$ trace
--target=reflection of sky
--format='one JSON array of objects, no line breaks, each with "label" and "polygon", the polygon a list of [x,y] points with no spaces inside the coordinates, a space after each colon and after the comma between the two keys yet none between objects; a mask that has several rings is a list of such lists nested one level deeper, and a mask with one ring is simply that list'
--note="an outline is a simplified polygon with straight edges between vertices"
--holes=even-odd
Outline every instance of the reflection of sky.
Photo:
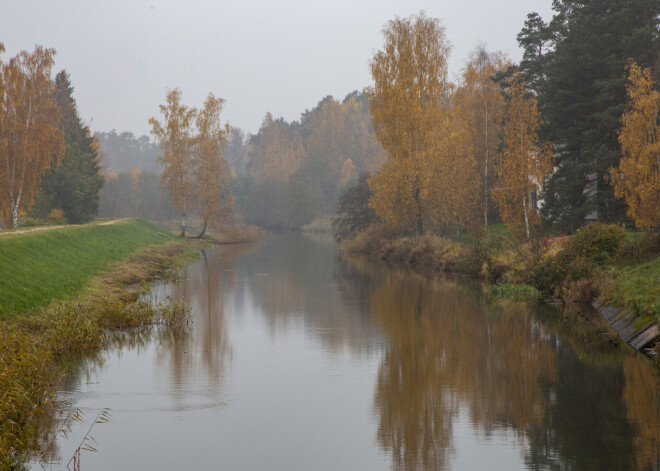
[{"label": "reflection of sky", "polygon": [[[101,353],[100,358],[69,377],[60,399],[70,399],[91,418],[102,408],[112,408],[112,422],[93,427],[98,453],[83,453],[83,469],[254,469],[377,470],[423,463],[430,469],[522,469],[534,463],[530,449],[562,464],[562,451],[571,461],[581,449],[593,453],[608,444],[607,425],[626,420],[621,398],[620,358],[603,365],[587,365],[547,327],[521,309],[485,307],[480,293],[453,279],[426,280],[368,264],[361,266],[339,261],[332,249],[298,236],[278,237],[239,257],[230,256],[235,249],[219,249],[188,268],[178,283],[155,288],[156,297],[185,296],[192,308],[193,323],[177,335],[156,329],[138,342],[125,335],[124,346]],[[59,456],[69,459],[88,425],[76,426],[71,439],[58,442]],[[609,451],[622,454],[631,440],[629,427]],[[635,392],[644,391],[645,371],[634,363]],[[576,435],[574,430],[589,426],[587,402],[596,404],[592,430]],[[580,395],[587,388],[578,381],[583,376],[592,390]],[[535,393],[520,402],[516,393]],[[560,440],[565,436],[575,444],[572,449]],[[640,407],[637,416],[654,412]],[[611,419],[602,411],[616,409]],[[570,422],[573,415],[581,417],[580,423]],[[560,367],[557,379],[551,372]]]}]

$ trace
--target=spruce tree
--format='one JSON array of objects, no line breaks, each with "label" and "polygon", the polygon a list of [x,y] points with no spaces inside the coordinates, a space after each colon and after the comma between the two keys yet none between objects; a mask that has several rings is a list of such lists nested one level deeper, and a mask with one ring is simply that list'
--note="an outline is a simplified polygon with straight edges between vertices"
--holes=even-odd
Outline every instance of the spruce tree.
[{"label": "spruce tree", "polygon": [[95,217],[98,208],[99,196],[104,180],[100,172],[98,146],[88,127],[83,124],[79,117],[69,76],[64,70],[56,75],[56,91],[55,100],[61,111],[60,127],[65,136],[66,148],[64,156],[59,166],[52,164],[47,174],[43,177],[39,193],[32,211],[36,216],[44,218],[54,209],[62,209],[69,223],[77,224],[89,221]]},{"label": "spruce tree", "polygon": [[[553,7],[556,13],[548,25],[531,15],[517,39],[526,52],[521,67],[536,88],[545,124],[540,131],[541,137],[556,143],[555,168],[545,185],[543,212],[548,220],[564,230],[574,231],[591,217],[604,222],[617,222],[625,219],[624,201],[616,199],[608,177],[608,169],[618,165],[621,153],[617,137],[626,103],[625,66],[629,57],[648,67],[657,55],[660,0],[555,0]],[[534,45],[539,39],[552,47],[546,54],[533,56]]]}]

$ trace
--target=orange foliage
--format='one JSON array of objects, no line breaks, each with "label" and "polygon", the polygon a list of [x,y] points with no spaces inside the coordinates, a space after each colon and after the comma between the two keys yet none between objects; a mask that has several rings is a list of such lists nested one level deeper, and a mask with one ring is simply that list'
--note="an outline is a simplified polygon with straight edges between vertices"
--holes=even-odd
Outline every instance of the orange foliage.
[{"label": "orange foliage", "polygon": [[629,103],[629,108],[622,117],[622,126],[619,136],[623,156],[617,169],[610,169],[611,175],[616,197],[624,198],[628,207],[627,213],[634,221],[636,226],[643,229],[660,226],[660,145],[658,141],[660,101],[660,93],[656,88],[649,69],[643,69],[631,60],[627,66],[629,84],[627,88]]},{"label": "orange foliage", "polygon": [[186,212],[196,207],[196,200],[197,194],[194,190],[191,151],[193,121],[197,110],[189,108],[181,102],[181,90],[173,89],[167,92],[165,105],[159,106],[163,119],[163,124],[153,117],[148,121],[152,126],[152,132],[160,146],[162,154],[157,160],[165,167],[160,176],[162,188],[167,191],[172,204],[183,212],[181,236],[185,236],[186,220]]},{"label": "orange foliage", "polygon": [[437,127],[442,120],[441,103],[449,90],[446,59],[449,49],[445,36],[445,32],[438,19],[429,18],[422,14],[405,18],[397,18],[389,22],[383,31],[385,38],[384,50],[378,51],[371,61],[370,68],[375,83],[365,91],[369,98],[376,137],[388,154],[389,159],[383,166],[380,173],[368,181],[373,193],[370,204],[379,216],[401,228],[412,225],[421,234],[428,226],[428,216],[425,212],[422,198],[425,191],[424,184],[429,162],[435,154]]},{"label": "orange foliage", "polygon": [[527,237],[531,236],[529,226],[539,218],[531,195],[541,190],[544,180],[552,168],[552,146],[538,143],[537,131],[539,126],[539,115],[536,98],[526,94],[524,80],[520,71],[515,70],[508,83],[508,97],[502,130],[502,148],[496,164],[497,186],[492,193],[500,211],[502,219],[507,225],[520,228],[524,226]]},{"label": "orange foliage", "polygon": [[233,211],[233,196],[229,194],[225,186],[227,164],[223,155],[231,128],[228,124],[221,125],[220,116],[225,99],[216,98],[213,94],[209,94],[204,103],[204,108],[197,113],[196,120],[197,132],[195,136],[194,171],[195,178],[199,193],[200,210],[205,229],[210,219],[217,225],[228,220],[231,216]]},{"label": "orange foliage", "polygon": [[[12,227],[18,227],[18,216],[21,209],[30,205],[43,175],[49,166],[54,155],[58,164],[64,151],[64,139],[59,127],[60,109],[53,99],[55,88],[51,75],[54,60],[55,50],[37,46],[33,53],[23,51],[6,63],[0,62],[0,201],[5,219],[10,218]],[[0,43],[0,53],[5,50]]]}]

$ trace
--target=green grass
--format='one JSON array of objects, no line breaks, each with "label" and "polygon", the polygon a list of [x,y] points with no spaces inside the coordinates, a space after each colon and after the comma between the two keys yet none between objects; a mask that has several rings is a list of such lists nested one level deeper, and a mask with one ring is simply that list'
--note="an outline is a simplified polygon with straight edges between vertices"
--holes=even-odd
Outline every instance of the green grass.
[{"label": "green grass", "polygon": [[660,321],[660,257],[658,257],[648,262],[629,266],[617,267],[613,267],[614,281],[613,279],[615,293],[607,293],[604,297],[610,301],[620,305],[631,306],[640,317],[654,316],[656,320]]},{"label": "green grass", "polygon": [[66,299],[80,292],[89,282],[91,278],[113,262],[123,260],[141,248],[168,243],[170,239],[160,236],[157,232],[172,234],[155,225],[144,220],[130,220],[110,225],[89,224],[39,232],[3,235],[0,239],[0,319],[9,318],[47,304],[54,299]]},{"label": "green grass", "polygon": [[515,284],[510,284],[506,283],[504,284],[490,284],[488,287],[488,293],[489,297],[497,299],[513,299],[517,300],[536,299],[540,298],[540,292],[534,287],[523,283]]}]

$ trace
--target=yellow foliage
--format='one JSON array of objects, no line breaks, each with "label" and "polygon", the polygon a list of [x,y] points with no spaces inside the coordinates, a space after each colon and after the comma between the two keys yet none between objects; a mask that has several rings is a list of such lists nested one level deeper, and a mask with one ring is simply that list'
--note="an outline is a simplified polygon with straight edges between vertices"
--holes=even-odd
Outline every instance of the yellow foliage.
[{"label": "yellow foliage", "polygon": [[204,103],[204,108],[197,113],[196,122],[197,132],[195,136],[194,171],[197,188],[199,192],[200,212],[205,225],[210,219],[216,227],[230,220],[233,212],[234,197],[228,192],[225,184],[227,169],[227,164],[223,155],[231,128],[228,124],[222,125],[220,116],[225,100],[217,97],[210,93]]},{"label": "yellow foliage", "polygon": [[291,138],[282,119],[273,120],[271,113],[267,113],[261,128],[259,142],[252,145],[252,155],[249,172],[257,183],[269,180],[282,181],[287,181],[291,175],[297,171],[301,166],[304,154],[304,147],[300,135],[296,132]]},{"label": "yellow foliage", "polygon": [[481,44],[472,54],[463,74],[461,86],[456,94],[456,100],[465,111],[471,140],[474,146],[474,157],[476,161],[481,182],[481,189],[480,208],[483,214],[484,225],[488,226],[488,215],[489,191],[494,175],[493,165],[500,141],[499,132],[499,127],[504,111],[505,103],[501,91],[500,85],[493,80],[496,74],[510,66],[510,62],[502,52],[490,53]]},{"label": "yellow foliage", "polygon": [[552,146],[547,143],[538,143],[539,114],[536,99],[526,94],[524,80],[520,71],[516,70],[508,82],[508,97],[502,130],[502,148],[496,165],[497,187],[492,190],[493,197],[497,204],[504,223],[515,228],[524,228],[528,238],[530,234],[529,226],[539,219],[531,195],[540,191],[546,177],[552,168]]},{"label": "yellow foliage", "polygon": [[403,229],[415,228],[419,234],[428,228],[429,218],[424,209],[422,198],[426,192],[423,186],[427,180],[425,176],[430,161],[436,155],[437,125],[443,120],[441,104],[449,90],[446,59],[449,49],[445,36],[445,31],[438,19],[429,18],[422,14],[405,18],[397,18],[389,22],[384,29],[385,43],[384,50],[378,51],[371,61],[370,68],[375,84],[364,91],[369,97],[376,137],[389,156],[389,161],[384,164],[379,174],[368,180],[373,193],[370,204],[379,216]]},{"label": "yellow foliage", "polygon": [[427,213],[434,226],[444,233],[454,233],[459,237],[462,229],[467,229],[474,225],[479,206],[478,192],[479,188],[479,176],[477,162],[474,157],[474,143],[472,139],[467,110],[450,102],[444,110],[445,118],[436,135],[436,151],[428,160],[424,177],[422,200]]},{"label": "yellow foliage", "polygon": [[619,134],[619,140],[623,154],[618,169],[609,169],[616,197],[624,198],[628,207],[627,213],[634,221],[637,227],[642,229],[660,226],[660,145],[658,141],[660,101],[660,92],[656,89],[649,69],[642,68],[631,60],[627,67],[629,84],[627,90],[629,101],[629,108],[622,117],[622,127]]},{"label": "yellow foliage", "polygon": [[59,128],[61,114],[58,104],[53,100],[55,85],[50,76],[54,61],[55,50],[37,46],[33,53],[23,51],[6,63],[0,62],[0,163],[0,204],[5,220],[11,219],[11,224],[16,228],[18,224],[18,214],[22,208],[29,207],[43,175],[49,167],[54,155],[58,165],[65,147],[63,134]]},{"label": "yellow foliage", "polygon": [[191,156],[192,130],[193,121],[197,110],[188,107],[181,102],[181,90],[173,89],[167,92],[165,105],[159,106],[164,122],[159,122],[156,118],[152,118],[148,121],[152,126],[152,132],[160,146],[162,154],[157,159],[165,167],[160,176],[161,185],[168,193],[172,204],[184,213],[184,220],[182,233],[185,234],[185,213],[196,206],[196,193],[193,187],[192,160]]}]

